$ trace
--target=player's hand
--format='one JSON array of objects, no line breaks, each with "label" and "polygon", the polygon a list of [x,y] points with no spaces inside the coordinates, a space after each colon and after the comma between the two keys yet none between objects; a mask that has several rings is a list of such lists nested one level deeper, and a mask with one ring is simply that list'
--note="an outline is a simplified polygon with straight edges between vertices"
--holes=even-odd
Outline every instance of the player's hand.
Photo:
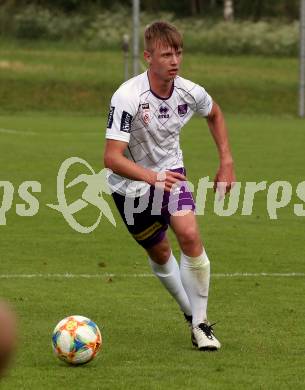
[{"label": "player's hand", "polygon": [[153,180],[149,184],[153,185],[160,188],[164,188],[165,192],[170,192],[173,186],[182,181],[186,181],[187,179],[184,175],[177,172],[167,171],[162,171],[164,172],[155,173],[154,171],[154,176]]},{"label": "player's hand", "polygon": [[221,163],[214,180],[214,192],[218,191],[219,195],[219,200],[221,200],[233,187],[236,181],[236,178],[234,170],[234,166],[233,162],[230,162],[226,163]]}]

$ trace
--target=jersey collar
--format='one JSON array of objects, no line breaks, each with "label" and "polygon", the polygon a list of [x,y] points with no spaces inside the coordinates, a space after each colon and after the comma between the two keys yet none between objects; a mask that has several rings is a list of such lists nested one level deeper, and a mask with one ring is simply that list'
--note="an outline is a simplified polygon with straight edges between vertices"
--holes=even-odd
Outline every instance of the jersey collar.
[{"label": "jersey collar", "polygon": [[157,98],[161,100],[165,100],[163,101],[170,99],[174,90],[174,79],[173,81],[171,90],[169,96],[164,98],[165,97],[162,97],[158,95],[151,89],[150,82],[148,74],[148,70],[147,69],[146,74],[149,86],[150,92]]}]

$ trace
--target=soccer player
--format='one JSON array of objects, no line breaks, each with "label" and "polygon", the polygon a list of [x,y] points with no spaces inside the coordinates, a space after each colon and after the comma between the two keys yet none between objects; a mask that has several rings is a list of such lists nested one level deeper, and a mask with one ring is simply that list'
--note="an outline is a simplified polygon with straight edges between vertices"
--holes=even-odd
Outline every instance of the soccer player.
[{"label": "soccer player", "polygon": [[[113,194],[114,201],[131,235],[147,252],[152,270],[164,286],[177,302],[190,326],[192,343],[200,350],[218,350],[221,346],[207,318],[207,309],[210,274],[210,263],[200,237],[198,225],[196,220],[194,200],[186,182],[186,174],[179,142],[180,129],[187,123],[195,112],[206,119],[219,152],[220,164],[215,180],[215,189],[219,183],[227,183],[224,192],[228,192],[235,181],[233,164],[224,117],[218,105],[202,87],[177,75],[182,59],[183,44],[181,35],[175,27],[167,22],[160,21],[153,23],[146,28],[144,39],[145,46],[144,57],[148,65],[148,70],[122,84],[112,97],[108,119],[104,157],[104,165],[111,170],[108,180],[110,187],[118,189]],[[180,269],[171,249],[166,233],[169,226],[173,229],[181,250]]]}]

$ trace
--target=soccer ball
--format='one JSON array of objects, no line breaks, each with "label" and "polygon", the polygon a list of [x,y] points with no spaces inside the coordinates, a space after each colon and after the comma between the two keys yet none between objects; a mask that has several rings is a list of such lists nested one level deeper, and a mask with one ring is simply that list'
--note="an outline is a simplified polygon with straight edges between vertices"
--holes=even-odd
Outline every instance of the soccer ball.
[{"label": "soccer ball", "polygon": [[97,325],[89,319],[85,317],[77,315],[72,315],[61,320],[56,326],[52,335],[52,345],[56,356],[60,359],[68,363],[76,365],[86,363],[92,360],[97,354],[100,349],[102,343],[102,339],[100,331]]}]

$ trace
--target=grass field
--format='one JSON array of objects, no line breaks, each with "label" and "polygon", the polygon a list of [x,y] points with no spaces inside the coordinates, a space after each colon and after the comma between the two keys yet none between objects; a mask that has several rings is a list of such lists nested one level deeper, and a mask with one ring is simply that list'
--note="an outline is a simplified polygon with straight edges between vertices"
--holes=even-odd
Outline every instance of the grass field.
[{"label": "grass field", "polygon": [[[236,57],[232,58],[186,54],[182,75],[204,85],[221,105],[227,114],[238,179],[244,185],[246,181],[289,181],[293,188],[293,196],[289,205],[278,211],[278,220],[270,220],[266,208],[267,190],[256,196],[252,216],[241,216],[241,201],[236,215],[228,218],[216,216],[213,210],[213,194],[209,191],[205,215],[198,217],[202,234],[212,265],[209,317],[212,322],[217,321],[216,332],[224,347],[216,354],[198,353],[191,345],[187,327],[175,303],[151,275],[144,251],[136,245],[128,235],[115,210],[116,229],[103,217],[98,228],[87,236],[71,229],[61,214],[47,207],[47,203],[56,203],[56,176],[61,163],[68,157],[77,156],[87,160],[97,173],[101,169],[104,132],[109,96],[122,81],[123,68],[121,54],[114,51],[85,52],[73,47],[56,45],[47,48],[42,44],[17,46],[13,43],[0,41],[0,181],[11,181],[15,190],[12,208],[6,214],[7,224],[0,227],[0,296],[12,302],[19,318],[19,338],[16,358],[8,377],[0,385],[4,389],[52,389],[57,388],[122,389],[305,389],[305,332],[304,281],[305,275],[304,218],[294,216],[293,205],[301,202],[295,195],[296,185],[304,179],[305,124],[294,116],[297,109],[297,60],[292,58]],[[103,350],[99,357],[87,366],[75,368],[67,366],[54,357],[51,348],[51,333],[57,322],[69,314],[80,314],[92,318],[101,328],[104,340]],[[182,144],[189,179],[196,185],[199,178],[207,176],[212,180],[217,168],[216,151],[205,123],[195,117],[182,132]],[[35,194],[39,202],[39,212],[31,217],[21,217],[16,214],[16,205],[24,203],[18,194],[19,185],[28,179],[41,182],[41,193]],[[90,205],[76,215],[82,223],[90,225],[96,221],[99,211]],[[67,189],[67,197],[70,202],[81,197],[84,187],[81,183],[72,191]],[[87,173],[82,166],[76,166],[69,173],[71,180],[80,173]],[[170,233],[175,255],[179,257],[177,244]],[[0,186],[0,200],[4,192]]]},{"label": "grass field", "polygon": [[[266,209],[266,191],[257,196],[252,217],[241,216],[241,204],[236,215],[228,218],[215,216],[212,206],[213,194],[209,193],[206,214],[199,217],[200,227],[212,265],[212,273],[209,312],[210,321],[217,322],[216,333],[224,347],[217,353],[200,353],[192,348],[187,327],[176,305],[150,273],[145,254],[129,237],[116,212],[117,229],[104,219],[93,233],[85,235],[73,231],[59,213],[46,207],[46,203],[56,203],[56,176],[60,165],[67,157],[78,156],[87,160],[97,172],[100,168],[104,136],[105,118],[98,115],[33,113],[1,114],[0,119],[0,154],[1,180],[11,180],[15,189],[13,207],[7,214],[7,226],[0,226],[0,295],[12,302],[19,316],[19,332],[18,353],[9,375],[1,384],[2,389],[53,389],[57,388],[128,389],[305,389],[305,334],[304,277],[305,271],[304,238],[304,219],[293,214],[293,203],[300,203],[294,194],[291,204],[278,212],[279,219],[270,221]],[[287,180],[295,187],[304,179],[304,121],[288,117],[238,114],[228,116],[238,178],[241,182]],[[67,366],[53,356],[51,348],[51,332],[60,319],[71,314],[80,314],[92,318],[101,328],[104,340],[103,350],[99,357],[87,366],[75,368]],[[214,176],[217,166],[216,152],[206,126],[200,119],[196,118],[183,130],[182,142],[189,179],[195,183],[201,177]],[[38,215],[26,218],[16,215],[15,205],[22,202],[18,195],[18,187],[24,180],[36,180],[42,183],[42,192],[36,194],[40,204]],[[97,210],[89,205],[81,218],[84,223],[92,224],[97,217]],[[69,199],[82,196],[81,184],[73,193],[66,192]],[[231,276],[235,273],[263,273],[269,276]],[[302,273],[300,276],[275,276],[281,274]],[[175,253],[179,257],[178,245],[172,240]],[[83,170],[78,167],[73,174]]]}]

